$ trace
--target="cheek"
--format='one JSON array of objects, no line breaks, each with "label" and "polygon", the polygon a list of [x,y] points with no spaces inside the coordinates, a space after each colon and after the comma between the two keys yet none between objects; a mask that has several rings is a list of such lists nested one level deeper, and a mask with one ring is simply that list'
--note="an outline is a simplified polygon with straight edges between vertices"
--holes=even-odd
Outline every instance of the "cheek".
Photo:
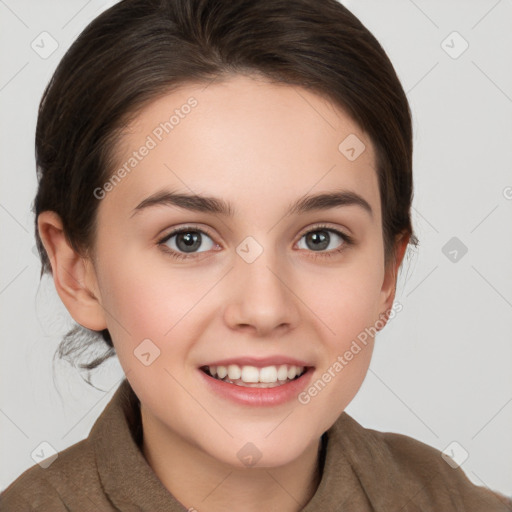
[{"label": "cheek", "polygon": [[354,338],[366,328],[372,325],[378,315],[378,303],[381,287],[381,275],[378,265],[372,266],[348,266],[337,271],[332,271],[313,281],[309,281],[302,289],[301,297],[321,327],[324,337],[332,347],[341,350]]},{"label": "cheek", "polygon": [[[103,305],[106,312],[108,327],[114,340],[120,359],[125,354],[126,363],[134,350],[146,339],[152,340],[164,356],[165,349],[172,345],[173,354],[177,355],[182,350],[186,349],[185,343],[175,343],[175,339],[188,340],[199,310],[202,298],[215,281],[203,273],[183,270],[171,271],[167,265],[156,262],[141,261],[140,254],[126,250],[121,258],[105,257],[102,261],[102,268],[100,284]],[[160,365],[165,358],[157,360]]]},{"label": "cheek", "polygon": [[339,278],[332,278],[320,287],[309,287],[306,302],[315,315],[315,320],[324,351],[319,367],[315,370],[316,374],[310,385],[299,398],[299,402],[306,408],[304,414],[322,419],[321,428],[328,428],[353,399],[363,382],[369,367],[374,346],[372,326],[377,317],[376,312],[377,299],[380,290],[376,276],[369,273],[354,272],[340,273]]},{"label": "cheek", "polygon": [[337,272],[330,272],[329,276],[318,279],[316,283],[303,288],[304,301],[312,312],[324,350],[320,367],[317,371],[316,380],[304,400],[311,400],[311,409],[317,414],[325,414],[325,409],[330,403],[333,408],[332,415],[326,421],[334,420],[337,414],[344,409],[356,394],[366,375],[373,351],[373,339],[375,332],[372,328],[378,317],[378,301],[381,288],[382,272],[376,260],[364,262],[361,260],[358,264],[348,265]]},{"label": "cheek", "polygon": [[[172,299],[178,294],[170,293],[162,279],[158,280],[150,265],[137,258],[135,253],[127,249],[121,252],[116,250],[117,244],[110,240],[108,248],[100,258],[101,264],[98,274],[102,300],[102,305],[105,311],[108,327],[114,340],[122,341],[122,350],[129,347],[132,349],[144,339],[158,336],[169,329],[172,318],[168,318],[168,312],[173,309]],[[167,288],[167,294],[163,293]]]}]

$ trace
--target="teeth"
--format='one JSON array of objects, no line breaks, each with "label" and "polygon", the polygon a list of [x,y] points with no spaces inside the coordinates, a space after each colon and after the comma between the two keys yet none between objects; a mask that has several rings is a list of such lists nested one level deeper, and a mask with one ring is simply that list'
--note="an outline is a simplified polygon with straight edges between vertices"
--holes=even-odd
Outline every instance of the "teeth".
[{"label": "teeth", "polygon": [[240,380],[241,382],[236,384],[241,385],[244,383],[260,383],[271,384],[293,379],[297,376],[303,375],[305,367],[285,364],[277,366],[269,366],[261,368],[253,366],[240,366],[233,364],[226,366],[208,366],[210,376],[223,380],[235,381]]},{"label": "teeth", "polygon": [[266,367],[262,368],[259,372],[259,381],[262,382],[269,383],[276,382],[278,379],[277,374],[278,376],[278,371],[275,366],[269,366],[271,367]]},{"label": "teeth", "polygon": [[226,367],[224,366],[218,366],[216,369],[217,376],[221,379],[223,379],[228,373],[228,371]]},{"label": "teeth", "polygon": [[259,382],[259,377],[260,372],[259,372],[258,368],[257,368],[253,366],[244,366],[243,368],[242,366],[241,378],[243,382],[250,383],[255,383]]},{"label": "teeth", "polygon": [[279,381],[283,381],[287,380],[288,376],[288,367],[285,365],[281,365],[277,371],[277,378]]},{"label": "teeth", "polygon": [[[227,371],[229,379],[233,380],[240,379],[241,377],[241,369],[239,366],[235,365],[229,365],[227,369]],[[212,376],[215,376],[214,372],[213,374],[212,372]],[[220,367],[223,368],[225,367]]]},{"label": "teeth", "polygon": [[288,369],[288,373],[287,375],[288,379],[292,379],[296,376],[297,372],[297,368],[296,366],[292,366]]}]

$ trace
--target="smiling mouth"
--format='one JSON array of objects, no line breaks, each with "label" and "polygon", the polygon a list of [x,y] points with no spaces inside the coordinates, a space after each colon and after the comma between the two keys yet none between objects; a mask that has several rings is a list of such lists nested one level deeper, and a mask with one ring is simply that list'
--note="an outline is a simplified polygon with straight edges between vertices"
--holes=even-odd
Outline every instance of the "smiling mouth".
[{"label": "smiling mouth", "polygon": [[208,365],[200,367],[202,371],[214,379],[239,386],[245,387],[268,388],[279,387],[298,379],[304,375],[311,367],[290,365],[286,364],[273,366],[268,366],[261,368],[247,365],[241,366],[232,364],[227,366],[218,366]]}]

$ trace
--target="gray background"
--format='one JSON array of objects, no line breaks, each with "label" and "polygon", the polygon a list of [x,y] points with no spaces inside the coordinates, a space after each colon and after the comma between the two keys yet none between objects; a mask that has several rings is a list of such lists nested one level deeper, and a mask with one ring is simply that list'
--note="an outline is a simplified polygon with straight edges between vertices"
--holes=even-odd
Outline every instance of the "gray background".
[{"label": "gray background", "polygon": [[[467,1],[355,0],[344,2],[378,39],[392,60],[408,97],[413,111],[415,196],[413,206],[413,226],[421,243],[418,250],[408,252],[399,280],[396,299],[404,308],[379,335],[371,367],[363,387],[346,411],[366,427],[406,434],[444,451],[448,446],[457,461],[466,457],[461,467],[472,481],[512,496],[512,177],[512,0]],[[99,391],[84,383],[75,369],[59,362],[52,376],[52,357],[61,335],[73,324],[48,277],[39,282],[40,263],[34,249],[32,204],[36,187],[33,141],[38,105],[43,89],[63,54],[85,25],[115,1],[28,1],[0,0],[1,73],[0,77],[1,143],[0,215],[2,254],[0,270],[1,357],[0,432],[0,490],[36,461],[43,441],[60,451],[86,437],[124,375],[116,358],[94,374],[93,383],[108,392]],[[49,56],[39,54],[52,49],[47,31],[58,44],[57,49]]]}]

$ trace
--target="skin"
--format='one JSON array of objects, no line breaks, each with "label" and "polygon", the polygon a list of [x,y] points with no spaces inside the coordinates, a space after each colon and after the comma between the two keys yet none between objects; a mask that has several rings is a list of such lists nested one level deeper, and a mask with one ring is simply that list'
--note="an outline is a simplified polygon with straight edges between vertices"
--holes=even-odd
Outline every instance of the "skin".
[{"label": "skin", "polygon": [[[120,363],[140,400],[144,434],[143,453],[158,477],[180,502],[201,511],[300,510],[312,497],[319,483],[318,451],[320,436],[330,427],[355,396],[367,372],[373,348],[373,338],[306,406],[294,399],[283,405],[263,407],[242,406],[212,393],[198,376],[198,367],[210,361],[237,356],[287,355],[310,361],[315,368],[314,382],[348,349],[357,335],[391,309],[395,295],[396,277],[409,238],[399,240],[396,259],[385,269],[381,211],[374,150],[369,138],[344,111],[312,92],[252,76],[237,75],[208,85],[188,85],[149,104],[129,126],[116,152],[120,166],[156,127],[193,95],[199,103],[99,204],[94,250],[90,258],[75,253],[66,241],[58,215],[44,211],[38,218],[39,231],[50,258],[56,290],[75,321],[93,330],[109,328]],[[234,218],[164,206],[149,208],[131,216],[136,205],[156,191],[166,187],[180,192],[210,195],[232,202],[237,213]],[[286,216],[287,206],[299,197],[341,188],[357,192],[371,205],[373,216],[357,205]],[[156,243],[174,228],[189,225],[210,229],[193,259],[175,260]],[[328,248],[317,251],[306,244],[306,235],[320,223],[351,235],[355,242],[340,253],[324,257],[346,242],[332,234]],[[351,162],[337,148],[350,133],[356,135],[367,147],[359,157]],[[263,253],[250,265],[235,250],[250,235],[263,247]],[[133,353],[143,339],[151,339],[161,354],[147,367]],[[249,441],[261,451],[261,459],[252,467],[243,466],[236,453]],[[180,248],[175,237],[167,242],[167,248]]]}]

